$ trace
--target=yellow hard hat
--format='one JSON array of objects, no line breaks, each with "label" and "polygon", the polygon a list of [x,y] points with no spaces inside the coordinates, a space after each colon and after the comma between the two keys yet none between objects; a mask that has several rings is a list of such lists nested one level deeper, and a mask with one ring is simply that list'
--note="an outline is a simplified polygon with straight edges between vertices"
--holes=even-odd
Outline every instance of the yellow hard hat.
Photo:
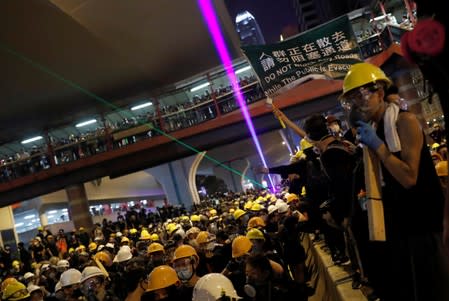
[{"label": "yellow hard hat", "polygon": [[249,210],[250,210],[253,204],[253,202],[251,201],[247,201],[244,206],[244,209]]},{"label": "yellow hard hat", "polygon": [[21,264],[20,265],[20,261],[16,260],[13,260],[12,264],[11,264],[13,268],[15,268],[19,269]]},{"label": "yellow hard hat", "polygon": [[439,143],[433,143],[431,147],[431,149],[435,151],[435,150],[439,149],[437,148],[441,146],[440,145]]},{"label": "yellow hard hat", "polygon": [[168,287],[174,285],[179,285],[180,281],[175,270],[171,267],[167,265],[162,265],[153,269],[153,270],[149,275],[148,280],[149,278],[149,284],[146,292],[148,292]]},{"label": "yellow hard hat", "polygon": [[258,228],[262,228],[266,226],[265,221],[260,217],[256,216],[251,218],[250,218],[247,225],[247,229]]},{"label": "yellow hard hat", "polygon": [[196,240],[197,243],[200,244],[209,242],[209,232],[205,231],[202,231],[198,233]]},{"label": "yellow hard hat", "polygon": [[254,228],[252,229],[251,229],[247,232],[246,237],[251,240],[252,239],[261,240],[265,240],[265,238],[263,232],[258,229]]},{"label": "yellow hard hat", "polygon": [[233,214],[235,220],[237,220],[246,213],[245,211],[241,209],[237,209]]},{"label": "yellow hard hat", "polygon": [[185,258],[195,257],[198,262],[199,258],[199,257],[196,251],[192,246],[188,245],[180,245],[175,251],[173,257],[173,261],[180,259]]},{"label": "yellow hard hat", "polygon": [[145,230],[145,229],[141,231],[141,234],[139,239],[142,240],[150,240],[151,238],[150,233],[149,235],[148,230]]},{"label": "yellow hard hat", "polygon": [[133,235],[137,233],[138,232],[137,229],[133,228],[129,230],[129,233]]},{"label": "yellow hard hat", "polygon": [[292,201],[299,200],[299,199],[298,195],[291,193],[289,193],[286,197],[286,201],[287,203],[291,203]]},{"label": "yellow hard hat", "polygon": [[1,283],[1,292],[3,292],[5,290],[6,286],[12,283],[18,282],[19,281],[15,278],[13,277],[9,277],[2,281]]},{"label": "yellow hard hat", "polygon": [[96,250],[97,248],[97,244],[95,242],[91,242],[88,246],[89,251],[92,252]]},{"label": "yellow hard hat", "polygon": [[20,282],[16,281],[8,284],[6,286],[2,292],[2,300],[15,301],[22,300],[28,298],[30,295],[25,285]]},{"label": "yellow hard hat", "polygon": [[166,229],[168,234],[170,235],[174,232],[179,229],[178,225],[175,223],[171,223],[167,225]]},{"label": "yellow hard hat", "polygon": [[340,98],[344,97],[346,93],[352,90],[366,85],[371,83],[374,84],[379,81],[385,82],[388,88],[392,83],[391,81],[380,68],[372,64],[363,62],[352,65],[350,69],[346,75],[344,79],[343,86],[343,92]]},{"label": "yellow hard hat", "polygon": [[108,267],[112,266],[112,262],[113,264],[111,257],[105,252],[101,251],[97,253],[96,253],[94,257],[94,259],[100,261],[104,266]]},{"label": "yellow hard hat", "polygon": [[209,212],[210,216],[216,216],[217,214],[217,210],[215,209],[211,209]]},{"label": "yellow hard hat", "polygon": [[78,252],[82,252],[86,250],[86,247],[83,245],[79,245],[75,250]]},{"label": "yellow hard hat", "polygon": [[70,249],[69,247],[68,253],[70,254],[75,252],[75,250],[72,246]]},{"label": "yellow hard hat", "polygon": [[303,186],[301,192],[301,196],[306,196],[306,190],[305,186]]},{"label": "yellow hard hat", "polygon": [[253,205],[251,207],[251,211],[259,211],[265,208],[264,207],[264,206],[258,203],[253,203]]},{"label": "yellow hard hat", "polygon": [[235,209],[234,208],[230,208],[229,210],[229,214],[230,212],[231,214],[235,212]]},{"label": "yellow hard hat", "polygon": [[440,177],[444,177],[448,176],[448,161],[439,161],[435,166],[437,174]]},{"label": "yellow hard hat", "polygon": [[129,243],[130,242],[129,238],[125,237],[123,237],[120,242],[122,243],[126,243],[124,242]]},{"label": "yellow hard hat", "polygon": [[152,235],[151,233],[150,239],[153,241],[159,241],[160,239],[158,234],[154,233]]},{"label": "yellow hard hat", "polygon": [[39,231],[43,231],[43,227],[42,226],[38,226],[40,227],[37,227],[38,232]]},{"label": "yellow hard hat", "polygon": [[159,243],[155,242],[153,242],[148,246],[147,253],[150,254],[156,252],[161,251],[165,253],[165,250],[163,245]]},{"label": "yellow hard hat", "polygon": [[198,215],[191,215],[190,220],[193,222],[200,222],[200,216]]},{"label": "yellow hard hat", "polygon": [[235,258],[240,257],[246,254],[251,250],[252,246],[252,244],[250,240],[245,236],[238,236],[233,240],[232,245],[232,258]]}]

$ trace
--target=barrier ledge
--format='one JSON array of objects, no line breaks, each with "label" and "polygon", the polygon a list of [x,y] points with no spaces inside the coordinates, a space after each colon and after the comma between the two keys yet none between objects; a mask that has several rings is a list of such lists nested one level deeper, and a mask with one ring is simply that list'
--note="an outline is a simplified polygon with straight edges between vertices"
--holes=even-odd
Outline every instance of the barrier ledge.
[{"label": "barrier ledge", "polygon": [[351,277],[350,264],[338,266],[333,264],[330,254],[327,254],[322,248],[325,246],[323,241],[312,243],[311,237],[305,233],[302,238],[302,243],[306,253],[306,264],[309,275],[309,284],[315,291],[314,295],[309,297],[308,301],[369,301],[360,289],[352,289],[352,281]]}]

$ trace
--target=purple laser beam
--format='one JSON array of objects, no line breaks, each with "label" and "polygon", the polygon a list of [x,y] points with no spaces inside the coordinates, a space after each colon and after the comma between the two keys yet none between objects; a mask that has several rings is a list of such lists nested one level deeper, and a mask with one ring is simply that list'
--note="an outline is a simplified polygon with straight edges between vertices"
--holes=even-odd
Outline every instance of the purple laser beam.
[{"label": "purple laser beam", "polygon": [[[260,158],[264,166],[264,167],[268,167],[264,156],[247,107],[244,99],[232,65],[232,61],[230,58],[229,52],[224,41],[224,39],[217,21],[216,15],[210,0],[198,0],[198,4],[201,10],[202,14],[215,45],[218,54],[233,88],[234,94],[237,100],[255,145]],[[275,187],[271,177],[268,173],[268,177],[274,191]]]}]

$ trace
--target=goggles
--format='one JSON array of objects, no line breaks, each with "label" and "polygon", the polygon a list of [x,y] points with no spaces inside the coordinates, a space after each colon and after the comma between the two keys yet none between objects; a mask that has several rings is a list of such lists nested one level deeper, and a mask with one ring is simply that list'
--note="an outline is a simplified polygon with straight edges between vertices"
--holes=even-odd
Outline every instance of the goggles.
[{"label": "goggles", "polygon": [[352,90],[346,94],[341,97],[340,102],[342,106],[345,110],[349,111],[355,106],[360,107],[364,107],[373,94],[379,89],[379,86],[371,84],[367,86],[363,86]]}]

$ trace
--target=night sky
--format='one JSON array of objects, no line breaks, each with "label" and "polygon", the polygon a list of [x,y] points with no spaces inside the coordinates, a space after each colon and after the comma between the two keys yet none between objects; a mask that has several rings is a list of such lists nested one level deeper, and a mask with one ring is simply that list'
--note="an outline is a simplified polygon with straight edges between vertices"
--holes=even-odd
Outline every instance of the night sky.
[{"label": "night sky", "polygon": [[245,10],[249,11],[254,16],[260,27],[263,35],[267,44],[277,42],[282,31],[282,29],[288,25],[292,25],[297,26],[297,21],[293,7],[292,0],[225,0],[225,3],[228,8],[231,18],[235,23],[235,18],[238,13]]}]

